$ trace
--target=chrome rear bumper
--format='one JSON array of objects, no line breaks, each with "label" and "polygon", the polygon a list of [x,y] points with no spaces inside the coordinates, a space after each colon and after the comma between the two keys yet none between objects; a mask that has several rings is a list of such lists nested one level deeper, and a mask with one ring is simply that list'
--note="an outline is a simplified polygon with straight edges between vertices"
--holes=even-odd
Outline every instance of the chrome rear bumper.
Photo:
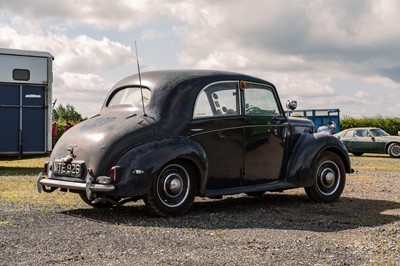
[{"label": "chrome rear bumper", "polygon": [[90,195],[94,192],[111,192],[115,190],[115,186],[110,184],[107,185],[103,184],[92,184],[92,180],[89,178],[87,178],[86,183],[73,182],[69,181],[65,181],[48,178],[43,178],[43,174],[39,173],[37,181],[37,188],[39,193],[43,192],[41,191],[47,191],[43,188],[47,187],[56,188],[62,188],[66,189],[86,191],[86,195],[91,199]]}]

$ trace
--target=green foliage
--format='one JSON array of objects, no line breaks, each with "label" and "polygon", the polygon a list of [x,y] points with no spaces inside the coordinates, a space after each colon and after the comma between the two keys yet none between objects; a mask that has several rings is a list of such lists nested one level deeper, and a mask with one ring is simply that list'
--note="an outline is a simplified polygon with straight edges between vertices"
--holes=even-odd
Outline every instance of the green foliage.
[{"label": "green foliage", "polygon": [[58,107],[54,108],[53,111],[53,121],[56,122],[60,122],[64,121],[65,122],[69,122],[73,124],[76,124],[83,120],[81,114],[76,111],[75,107],[69,104],[68,103],[65,107],[61,104],[59,104]]},{"label": "green foliage", "polygon": [[64,132],[65,132],[67,124],[70,123],[72,126],[77,124],[84,120],[88,119],[86,117],[82,119],[82,115],[78,112],[76,111],[75,107],[69,104],[68,103],[65,107],[61,104],[60,104],[55,108],[54,108],[52,113],[53,117],[53,123],[57,123],[57,133],[55,141],[59,139]]},{"label": "green foliage", "polygon": [[341,130],[358,127],[375,127],[380,128],[384,130],[388,133],[392,135],[398,135],[398,131],[400,131],[400,118],[392,117],[374,116],[376,117],[367,117],[359,118],[345,117],[342,119],[340,121]]}]

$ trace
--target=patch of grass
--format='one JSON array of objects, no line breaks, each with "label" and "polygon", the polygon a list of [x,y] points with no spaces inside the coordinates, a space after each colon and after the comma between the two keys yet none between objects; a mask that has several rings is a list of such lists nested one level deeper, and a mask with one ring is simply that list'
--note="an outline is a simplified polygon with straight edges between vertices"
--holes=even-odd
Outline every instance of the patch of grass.
[{"label": "patch of grass", "polygon": [[18,208],[28,204],[38,205],[38,208],[46,208],[46,206],[56,205],[69,207],[86,206],[80,199],[78,195],[70,193],[62,193],[58,191],[51,193],[38,193],[36,186],[36,180],[39,172],[43,171],[43,165],[48,159],[48,157],[41,157],[39,158],[32,158],[17,160],[18,159],[3,160],[5,159],[0,160],[0,200],[3,205],[8,203]]},{"label": "patch of grass", "polygon": [[0,160],[0,176],[19,176],[34,175],[36,176],[39,172],[43,171],[43,167],[45,163],[48,159],[48,157],[41,157],[37,158],[32,158],[18,160],[18,159],[3,160],[5,159]]},{"label": "patch of grass", "polygon": [[6,201],[18,206],[18,205],[31,204],[44,206],[49,205],[55,205],[68,207],[72,207],[85,206],[85,205],[82,201],[77,194],[69,193],[64,193],[57,191],[52,192],[54,193],[38,193],[34,180],[30,180],[33,182],[25,182],[21,183],[4,181],[0,179],[0,185],[2,188],[0,191],[0,201]]}]

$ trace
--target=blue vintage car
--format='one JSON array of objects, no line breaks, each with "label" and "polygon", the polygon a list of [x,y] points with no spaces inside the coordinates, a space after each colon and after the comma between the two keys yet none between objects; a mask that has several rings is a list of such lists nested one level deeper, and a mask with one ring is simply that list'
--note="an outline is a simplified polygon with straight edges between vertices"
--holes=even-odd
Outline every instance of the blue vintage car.
[{"label": "blue vintage car", "polygon": [[108,207],[132,200],[143,199],[149,210],[156,215],[165,216],[179,215],[187,211],[196,197],[218,197],[229,194],[244,193],[251,195],[262,194],[267,191],[281,191],[303,186],[309,198],[316,202],[333,202],[339,198],[345,186],[346,174],[352,171],[347,151],[343,143],[333,136],[315,133],[313,123],[306,119],[286,117],[274,85],[262,79],[237,73],[206,70],[172,70],[148,72],[128,77],[117,83],[110,91],[99,114],[73,127],[62,136],[55,146],[43,173],[39,174],[37,185],[39,191],[52,192],[59,188],[63,191],[78,193],[85,202],[95,207]]}]

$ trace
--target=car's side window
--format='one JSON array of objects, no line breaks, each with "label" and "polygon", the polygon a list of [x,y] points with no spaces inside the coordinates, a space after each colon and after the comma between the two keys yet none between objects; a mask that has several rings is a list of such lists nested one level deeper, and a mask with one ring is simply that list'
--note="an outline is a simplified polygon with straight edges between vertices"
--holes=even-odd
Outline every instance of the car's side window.
[{"label": "car's side window", "polygon": [[354,130],[349,130],[342,136],[344,137],[348,137],[352,138],[354,135]]},{"label": "car's side window", "polygon": [[246,115],[265,116],[274,116],[281,115],[276,99],[273,92],[272,88],[262,85],[248,83],[244,91],[245,99],[245,111]]},{"label": "car's side window", "polygon": [[368,135],[368,134],[367,130],[357,130],[355,134],[356,137],[367,137]]},{"label": "car's side window", "polygon": [[195,119],[207,117],[218,116],[223,116],[236,115],[240,114],[240,109],[238,87],[238,82],[223,82],[219,83],[215,83],[208,86],[203,89],[198,96],[195,104],[193,118]]}]

